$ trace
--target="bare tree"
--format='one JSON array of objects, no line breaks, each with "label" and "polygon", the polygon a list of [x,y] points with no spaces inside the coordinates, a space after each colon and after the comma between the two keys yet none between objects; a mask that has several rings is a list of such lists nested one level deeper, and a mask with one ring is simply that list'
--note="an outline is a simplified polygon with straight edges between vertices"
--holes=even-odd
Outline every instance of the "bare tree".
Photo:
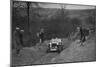
[{"label": "bare tree", "polygon": [[31,2],[27,2],[27,11],[28,23],[28,29],[30,33],[30,6]]},{"label": "bare tree", "polygon": [[61,14],[63,17],[64,19],[65,13],[65,5],[61,5]]}]

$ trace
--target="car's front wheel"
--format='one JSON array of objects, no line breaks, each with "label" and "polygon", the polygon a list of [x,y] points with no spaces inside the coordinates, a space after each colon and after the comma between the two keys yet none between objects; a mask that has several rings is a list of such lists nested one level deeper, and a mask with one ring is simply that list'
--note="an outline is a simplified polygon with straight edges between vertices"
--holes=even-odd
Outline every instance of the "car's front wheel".
[{"label": "car's front wheel", "polygon": [[63,46],[58,46],[58,53],[59,53],[63,50]]}]

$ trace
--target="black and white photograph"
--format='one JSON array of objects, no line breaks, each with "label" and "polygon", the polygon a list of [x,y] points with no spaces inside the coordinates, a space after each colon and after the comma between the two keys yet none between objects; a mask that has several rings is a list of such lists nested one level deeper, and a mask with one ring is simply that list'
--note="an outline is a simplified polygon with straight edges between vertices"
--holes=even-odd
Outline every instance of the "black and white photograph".
[{"label": "black and white photograph", "polygon": [[11,0],[11,22],[10,26],[11,26],[11,49],[10,53],[11,55],[10,60],[11,64],[11,67],[26,66],[43,65],[54,64],[71,63],[90,62],[95,62],[96,60],[96,5],[87,5],[79,4],[61,3],[44,2],[30,1],[23,1]]}]

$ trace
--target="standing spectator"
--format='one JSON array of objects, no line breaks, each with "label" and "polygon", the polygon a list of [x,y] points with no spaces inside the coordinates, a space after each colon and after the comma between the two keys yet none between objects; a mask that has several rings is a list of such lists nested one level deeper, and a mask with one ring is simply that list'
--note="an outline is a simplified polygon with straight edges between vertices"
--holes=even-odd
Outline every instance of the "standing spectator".
[{"label": "standing spectator", "polygon": [[84,44],[83,44],[86,40],[85,36],[84,31],[81,26],[80,29],[80,38],[81,46],[84,46]]},{"label": "standing spectator", "polygon": [[16,29],[14,32],[14,43],[15,41],[14,45],[16,50],[16,53],[19,57],[20,53],[21,48],[22,50],[23,42],[23,34],[21,33],[25,30],[20,30],[19,26],[18,28],[17,26]]},{"label": "standing spectator", "polygon": [[40,41],[38,42],[42,43],[44,40],[44,29],[42,28],[39,33],[37,33],[38,38],[39,36]]},{"label": "standing spectator", "polygon": [[84,42],[86,41],[87,37],[89,34],[89,30],[81,27],[78,27],[78,28],[80,35],[80,40],[81,46],[84,46]]}]

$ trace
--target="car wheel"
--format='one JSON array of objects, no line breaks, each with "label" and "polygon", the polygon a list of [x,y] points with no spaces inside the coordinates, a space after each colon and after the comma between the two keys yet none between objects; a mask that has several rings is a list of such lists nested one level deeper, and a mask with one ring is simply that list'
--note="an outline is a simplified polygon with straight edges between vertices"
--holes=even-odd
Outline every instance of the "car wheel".
[{"label": "car wheel", "polygon": [[48,48],[46,52],[49,53],[50,52],[50,48]]}]

